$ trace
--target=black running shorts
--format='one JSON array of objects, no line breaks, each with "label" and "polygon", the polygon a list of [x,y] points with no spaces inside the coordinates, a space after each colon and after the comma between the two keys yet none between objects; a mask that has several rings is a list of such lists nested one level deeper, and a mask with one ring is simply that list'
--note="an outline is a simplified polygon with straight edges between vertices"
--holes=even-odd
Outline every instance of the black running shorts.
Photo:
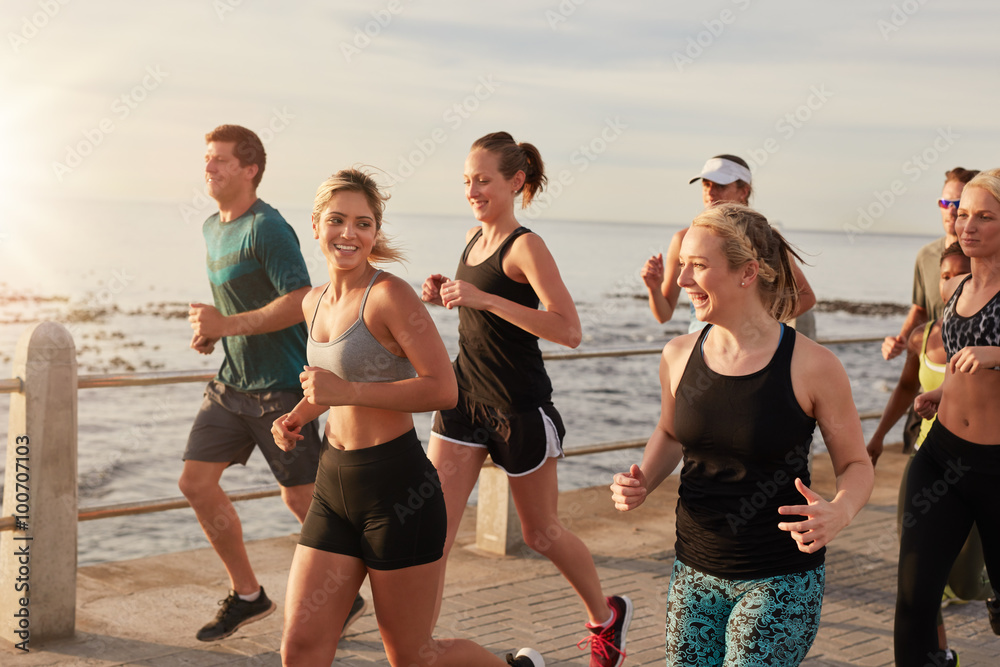
[{"label": "black running shorts", "polygon": [[515,411],[508,411],[478,402],[461,390],[456,408],[435,412],[431,433],[444,440],[466,446],[486,448],[493,462],[510,476],[521,476],[529,474],[541,467],[549,457],[563,457],[562,442],[565,436],[565,429],[559,414],[550,402],[538,407]]},{"label": "black running shorts", "polygon": [[312,503],[302,528],[299,543],[304,546],[361,559],[367,567],[378,570],[393,570],[434,562],[442,557],[447,525],[446,509],[437,472],[422,448],[415,431],[412,430],[388,442],[359,450],[342,450],[326,443],[320,463]]}]

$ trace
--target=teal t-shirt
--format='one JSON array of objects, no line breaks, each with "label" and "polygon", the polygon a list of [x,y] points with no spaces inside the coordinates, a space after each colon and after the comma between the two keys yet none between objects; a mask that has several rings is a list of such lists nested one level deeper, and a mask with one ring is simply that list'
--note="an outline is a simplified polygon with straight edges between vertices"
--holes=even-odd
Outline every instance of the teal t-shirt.
[{"label": "teal t-shirt", "polygon": [[[295,232],[276,209],[258,199],[241,217],[224,224],[217,213],[208,218],[202,226],[207,249],[207,269],[216,308],[226,316],[259,309],[280,296],[310,285],[310,280]],[[300,390],[299,376],[306,361],[306,326],[304,322],[273,333],[224,337],[222,341],[225,357],[216,380],[241,391],[256,392],[272,390]]]}]

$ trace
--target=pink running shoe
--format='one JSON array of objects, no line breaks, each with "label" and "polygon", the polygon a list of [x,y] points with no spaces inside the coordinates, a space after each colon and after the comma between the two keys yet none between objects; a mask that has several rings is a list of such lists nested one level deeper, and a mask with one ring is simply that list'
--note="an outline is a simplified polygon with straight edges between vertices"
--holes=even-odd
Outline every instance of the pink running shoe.
[{"label": "pink running shoe", "polygon": [[621,667],[626,657],[625,649],[627,632],[633,615],[633,603],[627,596],[612,596],[607,598],[607,602],[613,613],[612,621],[605,627],[592,627],[588,622],[587,627],[592,634],[577,644],[581,650],[586,650],[585,645],[589,643],[591,652],[590,667]]}]

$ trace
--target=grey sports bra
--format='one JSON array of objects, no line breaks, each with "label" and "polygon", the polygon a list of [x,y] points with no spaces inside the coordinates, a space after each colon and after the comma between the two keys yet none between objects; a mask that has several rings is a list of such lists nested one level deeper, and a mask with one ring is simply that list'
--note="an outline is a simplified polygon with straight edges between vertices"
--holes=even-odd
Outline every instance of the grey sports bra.
[{"label": "grey sports bra", "polygon": [[417,373],[407,358],[398,356],[390,352],[373,336],[364,323],[363,316],[366,301],[372,286],[382,270],[378,270],[366,289],[361,302],[357,321],[345,332],[331,342],[317,342],[311,334],[319,306],[329,287],[325,288],[318,302],[310,323],[307,344],[307,357],[309,365],[323,368],[332,372],[341,378],[353,382],[391,382],[416,377]]}]

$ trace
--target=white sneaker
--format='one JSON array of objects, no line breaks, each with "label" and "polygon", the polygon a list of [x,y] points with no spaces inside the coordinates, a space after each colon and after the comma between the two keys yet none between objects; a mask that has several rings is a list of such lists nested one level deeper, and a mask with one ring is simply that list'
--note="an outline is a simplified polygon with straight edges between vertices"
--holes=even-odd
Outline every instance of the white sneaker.
[{"label": "white sneaker", "polygon": [[527,648],[523,648],[515,655],[507,654],[506,659],[508,664],[517,667],[545,667],[545,662],[541,655],[533,649]]}]

